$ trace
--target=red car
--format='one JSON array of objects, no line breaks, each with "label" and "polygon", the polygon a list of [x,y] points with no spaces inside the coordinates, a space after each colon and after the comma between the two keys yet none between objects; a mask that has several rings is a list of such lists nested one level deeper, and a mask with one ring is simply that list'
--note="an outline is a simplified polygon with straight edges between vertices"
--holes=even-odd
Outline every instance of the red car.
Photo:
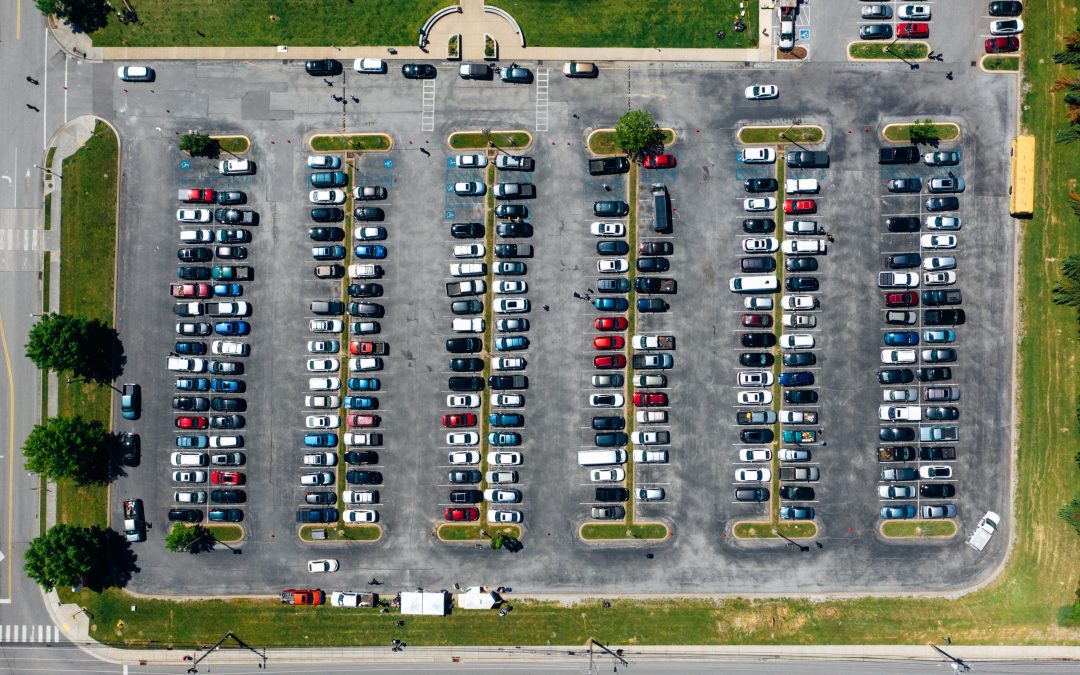
[{"label": "red car", "polygon": [[643,167],[652,169],[669,168],[674,167],[676,163],[675,157],[670,154],[649,154],[644,158]]},{"label": "red car", "polygon": [[465,414],[448,414],[443,416],[442,423],[444,427],[452,428],[457,427],[471,427],[477,425],[477,418],[475,414],[471,413]]},{"label": "red car", "polygon": [[380,417],[375,415],[352,413],[347,416],[347,425],[354,427],[375,427],[379,425]]},{"label": "red car", "polygon": [[625,356],[621,354],[615,354],[611,355],[594,356],[594,367],[600,369],[605,369],[624,368],[626,364]]},{"label": "red car", "polygon": [[913,291],[906,292],[886,293],[884,295],[885,305],[888,307],[910,307],[919,305],[919,297],[917,293]]},{"label": "red car", "polygon": [[1019,39],[1015,36],[1009,36],[1005,37],[998,37],[985,40],[985,50],[987,54],[1002,53],[1009,53],[1018,51],[1020,44]]},{"label": "red car", "polygon": [[211,482],[216,485],[230,485],[235,486],[244,484],[245,478],[243,473],[231,471],[211,471]]},{"label": "red car", "polygon": [[183,415],[176,418],[174,423],[177,428],[184,429],[206,429],[208,426],[208,419],[203,416],[197,416]]},{"label": "red car", "polygon": [[901,38],[927,38],[929,35],[929,23],[901,23],[897,25],[897,36]]},{"label": "red car", "polygon": [[214,203],[216,198],[215,191],[210,189],[192,188],[180,190],[180,199],[185,202],[192,203]]},{"label": "red car", "polygon": [[351,341],[349,347],[350,353],[354,355],[384,355],[388,353],[388,349],[386,343],[382,342],[358,341]]},{"label": "red car", "polygon": [[479,517],[478,509],[471,507],[465,508],[446,508],[444,514],[445,520],[453,522],[456,521],[476,521]]},{"label": "red car", "polygon": [[605,331],[621,331],[626,330],[628,323],[624,317],[618,316],[620,317],[604,317],[595,319],[594,324],[596,330]]},{"label": "red car", "polygon": [[773,321],[771,316],[767,314],[743,314],[741,324],[745,327],[767,327],[771,326]]},{"label": "red car", "polygon": [[668,398],[666,393],[660,392],[639,392],[633,393],[633,404],[640,407],[659,406],[664,406],[668,404]]},{"label": "red car", "polygon": [[593,345],[594,349],[602,350],[611,349],[620,349],[624,348],[625,344],[624,338],[620,336],[598,336],[593,338]]},{"label": "red car", "polygon": [[791,214],[814,213],[816,210],[816,201],[808,199],[799,200],[788,199],[784,201],[783,207],[784,213]]},{"label": "red car", "polygon": [[180,298],[207,298],[211,296],[212,292],[211,286],[205,283],[189,284],[174,283],[170,285],[170,292],[173,297]]}]

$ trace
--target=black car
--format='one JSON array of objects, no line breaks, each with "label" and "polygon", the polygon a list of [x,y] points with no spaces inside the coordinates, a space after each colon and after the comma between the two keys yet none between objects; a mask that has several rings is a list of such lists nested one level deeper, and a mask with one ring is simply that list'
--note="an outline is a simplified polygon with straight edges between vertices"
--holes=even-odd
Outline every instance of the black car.
[{"label": "black car", "polygon": [[616,447],[625,445],[628,439],[625,432],[617,431],[619,432],[607,432],[594,434],[594,444],[599,447]]},{"label": "black car", "polygon": [[926,210],[931,212],[944,211],[953,211],[959,209],[959,201],[957,197],[950,196],[946,197],[938,197],[928,198],[925,202],[925,206]]},{"label": "black car", "polygon": [[659,312],[664,312],[668,310],[670,306],[667,302],[659,298],[639,298],[637,301],[637,312],[648,312],[652,313]]},{"label": "black car", "polygon": [[818,402],[818,395],[816,391],[807,389],[793,389],[784,391],[784,399],[786,403],[795,404],[812,404]]},{"label": "black car", "polygon": [[668,259],[663,257],[639,257],[636,261],[636,269],[640,272],[663,272],[670,270],[670,263]]},{"label": "black car", "polygon": [[922,185],[920,178],[909,177],[907,178],[900,178],[892,179],[887,182],[887,188],[889,192],[900,193],[917,193],[921,191]]},{"label": "black car", "polygon": [[402,65],[401,70],[402,75],[407,79],[435,79],[437,75],[437,70],[433,65],[429,64],[406,63]]},{"label": "black car", "polygon": [[344,229],[337,227],[313,227],[308,230],[309,238],[315,241],[342,241],[345,236]]},{"label": "black car", "polygon": [[913,381],[914,375],[911,369],[905,368],[894,368],[892,369],[885,369],[878,372],[877,376],[879,383],[884,385],[908,383]]},{"label": "black car", "polygon": [[206,262],[212,259],[213,255],[209,248],[201,247],[192,247],[178,250],[177,255],[178,259],[182,262],[194,263],[195,262]]},{"label": "black car", "polygon": [[172,400],[172,409],[180,411],[202,411],[207,409],[208,403],[207,399],[203,397],[175,396]]},{"label": "black car", "polygon": [[950,380],[952,376],[951,368],[947,366],[941,367],[929,367],[919,368],[917,372],[917,376],[920,381],[925,382],[943,381]]},{"label": "black car", "polygon": [[934,406],[925,409],[925,418],[932,421],[953,420],[959,419],[960,412],[958,408],[954,406]]},{"label": "black car", "polygon": [[241,415],[232,415],[210,416],[209,421],[210,427],[216,429],[237,429],[245,427],[245,418]]},{"label": "black car", "polygon": [[912,232],[919,231],[921,227],[921,222],[919,218],[915,216],[898,216],[887,218],[885,222],[886,229],[891,232]]},{"label": "black car", "polygon": [[473,484],[480,483],[483,477],[482,474],[479,470],[472,469],[470,470],[459,470],[449,471],[448,478],[451,483],[462,483]]},{"label": "black car", "polygon": [[741,345],[746,348],[769,348],[775,346],[776,342],[776,335],[770,332],[754,332],[752,333],[745,333],[741,335],[740,340]]},{"label": "black car", "polygon": [[532,257],[532,247],[526,244],[500,243],[495,245],[494,251],[496,258]]},{"label": "black car", "polygon": [[296,511],[296,522],[303,523],[328,523],[338,521],[338,511],[334,508],[303,508]]},{"label": "black car", "polygon": [[602,417],[593,417],[591,421],[592,429],[603,431],[617,431],[625,428],[625,419],[620,416],[604,416]]},{"label": "black car", "polygon": [[791,292],[812,292],[819,290],[819,284],[817,278],[811,277],[792,276],[785,279],[785,289]]},{"label": "black car", "polygon": [[452,223],[450,232],[452,237],[460,239],[480,238],[484,237],[485,231],[484,225],[480,223]]},{"label": "black car", "polygon": [[483,390],[484,386],[483,378],[479,377],[473,377],[458,376],[454,377],[450,377],[448,381],[448,387],[451,391],[462,392],[475,392]]},{"label": "black car", "polygon": [[216,411],[223,412],[243,412],[246,408],[246,400],[239,398],[233,398],[215,397],[211,399],[211,408]]},{"label": "black car", "polygon": [[128,432],[121,435],[119,442],[120,458],[121,463],[126,466],[138,466],[140,462],[141,440],[139,434]]},{"label": "black car", "polygon": [[483,499],[483,495],[480,490],[472,489],[462,489],[460,490],[452,490],[450,494],[450,501],[454,504],[474,504],[481,503]]},{"label": "black car", "polygon": [[965,323],[966,317],[965,313],[963,309],[945,309],[941,310],[925,310],[923,313],[923,321],[925,325],[959,325]]},{"label": "black car", "polygon": [[785,485],[780,487],[780,496],[782,499],[795,500],[813,500],[815,494],[813,488],[809,487],[789,485]]},{"label": "black car", "polygon": [[623,502],[628,501],[630,494],[628,488],[616,487],[597,487],[595,490],[595,501],[600,502]]},{"label": "black car", "polygon": [[349,464],[359,465],[372,464],[377,464],[379,460],[378,452],[370,450],[362,451],[349,451],[345,453],[345,462]]},{"label": "black car", "polygon": [[348,311],[351,316],[359,317],[381,318],[384,314],[384,310],[383,306],[376,303],[356,302],[351,302],[348,306]]},{"label": "black car", "polygon": [[480,300],[471,299],[469,300],[462,300],[451,302],[451,310],[454,315],[463,315],[478,314],[483,312],[483,304]]},{"label": "black car", "polygon": [[628,279],[621,278],[612,278],[598,279],[596,283],[598,292],[605,293],[627,293],[630,289],[630,283]]},{"label": "black car", "polygon": [[772,443],[774,439],[774,434],[771,429],[761,428],[754,428],[752,429],[744,429],[740,431],[740,439],[742,443],[761,444]]},{"label": "black car", "polygon": [[654,293],[665,292],[674,293],[677,286],[675,279],[665,279],[654,277],[637,277],[634,282],[634,287],[636,291],[643,293]]},{"label": "black car", "polygon": [[740,258],[740,270],[745,273],[762,272],[773,272],[776,268],[776,263],[774,258],[770,256],[756,256],[752,257]]},{"label": "black car", "polygon": [[922,292],[922,301],[924,305],[936,306],[961,304],[962,300],[962,295],[960,289],[935,289],[931,290],[926,290]]},{"label": "black car", "polygon": [[371,221],[382,221],[385,217],[385,213],[381,207],[365,206],[361,207],[356,207],[353,212],[356,220],[368,222]]},{"label": "black car", "polygon": [[496,204],[495,215],[499,217],[511,219],[520,219],[528,217],[528,207],[523,204]]},{"label": "black car", "polygon": [[211,272],[210,268],[203,266],[182,266],[177,268],[177,275],[180,280],[195,281],[209,280],[211,277]]},{"label": "black car", "polygon": [[750,178],[743,181],[744,190],[751,193],[770,192],[776,192],[778,185],[776,178]]},{"label": "black car", "polygon": [[346,474],[346,482],[351,485],[369,485],[382,483],[382,473],[377,471],[357,470],[349,470]]},{"label": "black car", "polygon": [[816,361],[815,354],[808,352],[796,352],[794,353],[785,353],[782,358],[783,365],[791,367],[815,365]]},{"label": "black car", "polygon": [[305,494],[305,503],[317,505],[332,505],[336,503],[336,494],[330,491],[312,492],[310,491]]},{"label": "black car", "polygon": [[748,218],[743,220],[742,227],[745,232],[755,234],[766,234],[775,231],[775,221],[771,218]]},{"label": "black car", "polygon": [[818,260],[813,257],[785,257],[785,270],[789,272],[811,272],[818,270]]},{"label": "black car", "polygon": [[956,458],[955,446],[924,446],[919,449],[920,459],[924,461],[932,461],[951,460]]},{"label": "black car", "polygon": [[340,222],[344,220],[344,211],[336,207],[317,207],[311,209],[310,214],[313,221],[318,222]]},{"label": "black car", "polygon": [[629,207],[625,202],[617,200],[599,201],[594,203],[593,208],[593,215],[607,217],[623,217],[627,215],[629,211]]},{"label": "black car", "polygon": [[736,501],[745,502],[764,502],[769,500],[769,489],[760,487],[758,488],[739,488],[734,490],[734,497]]},{"label": "black car", "polygon": [[215,200],[218,205],[234,205],[246,203],[247,199],[246,194],[241,191],[220,191],[216,193]]},{"label": "black car", "polygon": [[920,254],[912,252],[892,255],[888,257],[887,262],[889,268],[894,269],[903,269],[919,267],[922,261]]},{"label": "black car", "polygon": [[740,365],[753,368],[760,367],[771,367],[774,362],[774,356],[766,352],[755,352],[751,353],[740,353],[739,360]]},{"label": "black car", "polygon": [[243,518],[243,511],[239,509],[211,509],[208,513],[208,520],[214,522],[242,522]]},{"label": "black car", "polygon": [[481,338],[470,337],[468,338],[454,338],[446,340],[446,350],[451,353],[473,353],[481,351],[483,346]]},{"label": "black car", "polygon": [[217,223],[226,224],[252,224],[256,216],[254,212],[249,210],[245,210],[222,208],[214,210],[214,218]]},{"label": "black car", "polygon": [[917,435],[915,429],[911,427],[883,427],[879,429],[879,440],[887,442],[905,442],[914,441]]},{"label": "black car", "polygon": [[178,522],[197,523],[202,521],[203,515],[200,509],[178,508],[168,510],[168,521],[173,522]]},{"label": "black car", "polygon": [[242,503],[246,501],[246,495],[245,491],[236,489],[215,489],[210,491],[210,501],[214,503]]},{"label": "black car", "polygon": [[532,226],[526,223],[518,222],[499,222],[496,226],[496,235],[503,237],[530,237],[532,234]]},{"label": "black car", "polygon": [[450,370],[454,372],[478,372],[484,370],[484,363],[482,359],[476,358],[456,358],[450,360],[449,365]]},{"label": "black car", "polygon": [[206,344],[201,342],[185,341],[179,341],[174,344],[174,351],[180,355],[194,355],[198,356],[205,355],[207,351]]},{"label": "black car", "polygon": [[879,23],[881,24],[871,24],[859,26],[859,34],[860,38],[868,40],[882,40],[892,38],[893,34],[892,24]]},{"label": "black car", "polygon": [[597,254],[602,255],[626,255],[629,250],[629,246],[625,241],[619,240],[605,240],[597,242],[596,246]]},{"label": "black car", "polygon": [[347,286],[347,292],[350,297],[379,297],[383,295],[383,286],[378,283],[354,283]]},{"label": "black car", "polygon": [[919,490],[920,497],[931,498],[950,498],[955,496],[956,492],[955,485],[950,483],[921,483]]},{"label": "black car", "polygon": [[1016,1],[994,1],[989,3],[989,15],[997,17],[1012,17],[1019,16],[1022,12],[1022,2]]},{"label": "black car", "polygon": [[342,64],[338,61],[334,59],[321,59],[319,60],[310,60],[305,62],[305,70],[310,75],[323,77],[336,75],[342,73]]}]

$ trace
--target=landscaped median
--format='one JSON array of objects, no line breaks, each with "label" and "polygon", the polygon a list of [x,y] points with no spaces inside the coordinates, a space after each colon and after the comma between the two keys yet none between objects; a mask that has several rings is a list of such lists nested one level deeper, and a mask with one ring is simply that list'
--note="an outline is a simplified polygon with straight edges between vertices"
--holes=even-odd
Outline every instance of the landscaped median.
[{"label": "landscaped median", "polygon": [[819,144],[825,141],[825,132],[823,128],[817,125],[801,125],[799,126],[745,126],[740,128],[737,135],[738,140],[744,144],[766,144],[773,145],[787,143],[798,143]]},{"label": "landscaped median", "polygon": [[211,534],[214,540],[225,544],[239,543],[245,539],[245,531],[243,527],[239,525],[231,525],[209,524],[202,527]]},{"label": "landscaped median", "polygon": [[247,153],[251,145],[251,141],[247,136],[241,135],[211,135],[210,138],[216,143],[219,150],[228,154],[239,155]]},{"label": "landscaped median", "polygon": [[940,123],[933,123],[928,119],[923,121],[916,120],[912,123],[900,124],[887,124],[882,131],[882,136],[887,141],[906,144],[915,143],[928,143],[941,141],[950,142],[956,140],[960,135],[960,126],[952,122]]},{"label": "landscaped median", "polygon": [[980,61],[980,65],[983,70],[991,72],[1003,72],[1007,73],[1018,72],[1020,65],[1020,60],[1019,56],[1011,55],[984,55]]},{"label": "landscaped median", "polygon": [[854,60],[913,61],[921,61],[927,59],[929,52],[929,44],[924,42],[897,42],[888,44],[868,42],[854,42],[849,44],[848,51],[849,58]]},{"label": "landscaped median", "polygon": [[778,539],[782,535],[793,539],[806,538],[814,538],[817,534],[817,528],[815,523],[811,521],[785,521],[777,523],[762,521],[739,521],[734,524],[732,530],[734,536],[738,539]]},{"label": "landscaped median", "polygon": [[[625,154],[617,145],[615,141],[615,129],[598,129],[590,132],[586,140],[588,149],[592,154],[600,156]],[[673,128],[661,128],[662,144],[665,148],[674,144],[677,134]]]},{"label": "landscaped median", "polygon": [[[438,526],[437,535],[442,541],[451,542],[473,542],[481,540],[488,540],[495,541],[494,537],[499,534],[501,538],[521,539],[522,533],[522,528],[516,525],[485,526],[478,524],[461,524],[445,523]],[[499,548],[493,544],[492,548]]]},{"label": "landscaped median", "polygon": [[883,521],[879,526],[879,530],[884,537],[891,538],[899,538],[903,539],[910,538],[918,539],[935,538],[951,538],[955,536],[958,530],[956,522],[950,519],[941,519],[939,520],[893,520]]},{"label": "landscaped median", "polygon": [[533,139],[529,132],[522,130],[514,130],[486,131],[475,131],[454,132],[449,136],[448,143],[451,149],[460,150],[476,149],[485,150],[493,146],[505,150],[522,150],[531,146]]},{"label": "landscaped median", "polygon": [[308,140],[308,144],[311,150],[317,152],[330,152],[389,151],[393,146],[393,140],[390,135],[383,133],[358,133],[356,134],[318,134],[311,136]]},{"label": "landscaped median", "polygon": [[587,541],[632,540],[664,540],[670,536],[670,532],[665,524],[656,522],[620,523],[591,523],[583,523],[579,528],[578,534],[581,539]]},{"label": "landscaped median", "polygon": [[[301,526],[299,532],[300,539],[305,542],[340,541],[351,541],[372,542],[380,540],[383,534],[382,526],[376,524],[356,525],[344,525],[339,522],[327,524],[310,524]],[[325,539],[316,539],[313,535],[316,530],[321,530],[325,532]]]}]

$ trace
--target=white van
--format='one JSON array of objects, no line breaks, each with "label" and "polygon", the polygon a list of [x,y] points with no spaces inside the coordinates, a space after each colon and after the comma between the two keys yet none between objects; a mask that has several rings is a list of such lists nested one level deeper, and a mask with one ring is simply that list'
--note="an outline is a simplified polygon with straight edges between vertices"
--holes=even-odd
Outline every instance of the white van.
[{"label": "white van", "polygon": [[205,467],[208,463],[208,454],[200,452],[174,452],[171,456],[171,464],[176,467]]},{"label": "white van", "polygon": [[787,255],[807,255],[822,254],[826,253],[826,242],[819,239],[786,239],[782,245],[783,253]]},{"label": "white van", "polygon": [[213,232],[209,229],[196,229],[194,230],[182,230],[180,233],[180,239],[182,243],[209,243],[214,241]]},{"label": "white van", "polygon": [[587,450],[578,452],[578,457],[579,465],[584,466],[596,466],[603,465],[624,464],[627,460],[626,452],[621,449],[616,449],[612,450]]},{"label": "white van", "polygon": [[778,278],[774,275],[751,275],[749,276],[741,276],[732,278],[729,283],[729,287],[732,292],[741,293],[775,292],[778,288]]},{"label": "white van", "polygon": [[453,331],[459,333],[476,333],[483,332],[485,326],[484,319],[480,318],[458,318],[453,320]]}]

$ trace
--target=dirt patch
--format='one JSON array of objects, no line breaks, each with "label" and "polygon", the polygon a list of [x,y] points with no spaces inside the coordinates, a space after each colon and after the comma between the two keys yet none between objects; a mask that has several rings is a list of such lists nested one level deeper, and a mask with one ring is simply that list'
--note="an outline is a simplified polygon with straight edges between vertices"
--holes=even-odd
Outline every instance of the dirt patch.
[{"label": "dirt patch", "polygon": [[782,60],[801,60],[806,58],[807,52],[806,47],[795,47],[791,52],[778,50],[776,51],[777,59]]}]

